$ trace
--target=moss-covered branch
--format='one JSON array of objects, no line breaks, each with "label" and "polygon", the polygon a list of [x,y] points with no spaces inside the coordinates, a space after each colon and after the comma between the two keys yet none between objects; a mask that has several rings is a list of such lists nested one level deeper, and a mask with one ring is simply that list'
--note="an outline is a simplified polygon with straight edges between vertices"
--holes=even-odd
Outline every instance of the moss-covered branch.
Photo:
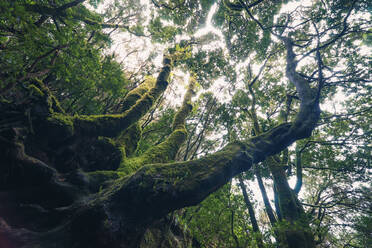
[{"label": "moss-covered branch", "polygon": [[158,163],[164,163],[169,162],[175,159],[177,153],[181,146],[185,141],[187,137],[187,133],[185,125],[187,116],[189,115],[192,109],[191,100],[194,90],[196,82],[192,76],[189,83],[188,88],[185,94],[182,105],[175,115],[172,125],[172,133],[161,143],[147,150],[145,153],[138,157],[130,158],[124,161],[121,166],[120,170],[129,173],[134,171],[147,164]]},{"label": "moss-covered branch", "polygon": [[[166,164],[152,164],[144,166],[127,179],[123,180],[118,180],[113,188],[102,194],[108,197],[103,200],[109,202],[111,206],[122,213],[133,218],[137,218],[139,214],[148,221],[152,218],[156,218],[177,209],[196,204],[200,202],[211,193],[215,191],[222,186],[232,178],[243,171],[249,170],[254,162],[257,163],[263,161],[267,156],[272,155],[280,151],[277,147],[283,142],[282,135],[287,133],[292,124],[283,124],[266,133],[255,137],[243,143],[239,142],[230,143],[220,151],[200,159],[191,161]],[[143,214],[149,212],[149,217]],[[130,204],[128,204],[128,199],[131,199]]]},{"label": "moss-covered branch", "polygon": [[142,98],[144,94],[148,92],[149,90],[155,86],[156,80],[155,78],[151,77],[147,77],[144,82],[134,89],[129,92],[121,104],[121,111],[124,112],[128,110],[132,106],[140,99]]},{"label": "moss-covered branch", "polygon": [[284,170],[281,164],[276,161],[272,156],[267,161],[268,166],[272,174],[279,200],[279,205],[281,214],[284,219],[290,221],[294,221],[299,219],[304,216],[304,211],[292,189],[290,187]]},{"label": "moss-covered branch", "polygon": [[[52,129],[51,132],[55,132],[54,128],[68,135],[75,135],[95,137],[101,136],[110,137],[115,137],[135,123],[139,121],[149,110],[160,95],[164,92],[168,85],[168,79],[171,68],[171,58],[166,57],[163,63],[164,65],[157,78],[154,86],[139,98],[141,89],[129,95],[131,99],[127,99],[126,103],[134,103],[134,105],[124,112],[120,114],[110,115],[69,116],[60,114],[53,114],[48,118],[49,126]],[[138,97],[139,99],[135,101]]]},{"label": "moss-covered branch", "polygon": [[287,78],[295,85],[300,101],[300,109],[292,126],[290,135],[296,136],[299,139],[305,138],[310,136],[312,131],[319,119],[320,114],[319,101],[317,94],[317,90],[310,87],[310,83],[297,73],[296,70],[297,65],[296,56],[293,50],[293,41],[289,38],[284,38],[284,42],[286,46],[287,53],[286,60],[287,60],[286,73]]},{"label": "moss-covered branch", "polygon": [[[140,219],[147,221],[160,217],[172,211],[183,207],[197,204],[210,194],[229,181],[235,175],[250,168],[251,162],[244,152],[244,144],[240,143],[233,143],[228,145],[220,151],[201,159],[184,162],[177,162],[166,164],[155,164],[145,165],[129,178],[122,180],[118,180],[112,188],[102,193],[102,200],[105,204],[109,203],[110,211],[119,212],[126,218]],[[120,219],[116,219],[112,222],[120,221]]]}]

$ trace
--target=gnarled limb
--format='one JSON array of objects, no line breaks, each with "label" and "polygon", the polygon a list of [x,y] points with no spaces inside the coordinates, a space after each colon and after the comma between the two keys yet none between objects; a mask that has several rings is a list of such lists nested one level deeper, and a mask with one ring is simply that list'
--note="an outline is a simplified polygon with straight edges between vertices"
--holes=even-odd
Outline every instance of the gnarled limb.
[{"label": "gnarled limb", "polygon": [[151,88],[155,86],[156,81],[154,78],[150,77],[148,78],[146,78],[144,82],[128,93],[125,98],[121,104],[121,111],[124,112],[130,109],[131,106],[135,105],[136,102],[143,97],[144,94],[148,92]]},{"label": "gnarled limb", "polygon": [[191,100],[194,90],[196,81],[192,76],[189,83],[188,88],[184,97],[183,102],[180,108],[175,115],[172,125],[172,132],[164,141],[157,145],[149,149],[144,153],[141,156],[129,159],[123,162],[120,170],[130,173],[146,164],[159,163],[165,163],[174,160],[178,151],[187,138],[187,131],[185,126],[187,117],[190,113],[192,109]]},{"label": "gnarled limb", "polygon": [[16,185],[18,186],[24,184],[29,186],[32,185],[38,185],[50,182],[56,175],[56,170],[50,167],[41,161],[26,154],[24,144],[20,140],[21,130],[17,128],[11,128],[7,133],[3,133],[3,136],[0,136],[0,146],[1,150],[0,154],[4,162],[1,167],[2,174],[2,179],[0,182],[0,189],[4,185],[12,186]]},{"label": "gnarled limb", "polygon": [[155,86],[153,87],[138,100],[127,110],[123,114],[109,115],[102,115],[96,116],[92,115],[88,116],[70,116],[55,114],[53,114],[47,119],[50,124],[50,132],[54,132],[55,129],[65,129],[64,133],[68,136],[73,136],[71,135],[94,137],[102,136],[109,137],[115,137],[135,123],[139,121],[148,111],[159,96],[164,92],[168,85],[168,79],[171,68],[171,58],[166,57],[163,62],[163,66],[156,80]]},{"label": "gnarled limb", "polygon": [[[225,184],[232,178],[242,172],[250,169],[253,163],[261,162],[268,156],[278,153],[282,143],[290,142],[294,137],[288,138],[287,134],[291,128],[291,123],[279,125],[268,132],[253,138],[244,143],[240,142],[230,143],[220,151],[200,159],[191,161],[166,164],[145,165],[129,177],[116,180],[113,186],[99,193],[89,205],[88,212],[94,211],[93,215],[99,218],[98,222],[106,223],[107,232],[117,239],[124,239],[119,242],[126,242],[123,232],[131,236],[134,230],[139,232],[141,230],[132,228],[143,226],[143,230],[153,221],[162,217],[170,212],[184,207],[198,204],[210,194]],[[86,215],[82,213],[76,216],[76,222],[84,222],[78,220]]]}]

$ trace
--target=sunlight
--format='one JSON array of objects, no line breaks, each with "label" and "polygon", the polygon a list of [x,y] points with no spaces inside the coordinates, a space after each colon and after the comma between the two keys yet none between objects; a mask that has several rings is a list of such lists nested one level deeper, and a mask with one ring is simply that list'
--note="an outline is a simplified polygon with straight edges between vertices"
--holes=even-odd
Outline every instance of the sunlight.
[{"label": "sunlight", "polygon": [[214,3],[211,8],[208,14],[206,22],[205,27],[202,28],[196,31],[194,35],[196,37],[200,37],[209,33],[212,33],[218,35],[222,40],[223,36],[222,31],[216,28],[212,25],[212,19],[214,14],[216,13],[218,5],[217,3]]}]

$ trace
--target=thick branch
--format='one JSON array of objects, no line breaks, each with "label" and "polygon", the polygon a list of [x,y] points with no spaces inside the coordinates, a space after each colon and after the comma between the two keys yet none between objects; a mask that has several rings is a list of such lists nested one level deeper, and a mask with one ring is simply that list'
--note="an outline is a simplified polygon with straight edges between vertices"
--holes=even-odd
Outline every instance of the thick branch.
[{"label": "thick branch", "polygon": [[132,172],[147,164],[160,163],[166,163],[174,160],[181,146],[185,141],[187,137],[187,131],[185,126],[187,117],[190,113],[192,109],[191,98],[194,93],[195,80],[192,78],[190,78],[188,89],[184,97],[183,103],[180,108],[177,112],[174,118],[172,126],[172,132],[164,141],[157,145],[149,149],[139,157],[135,157],[127,160],[123,162],[121,169],[128,173]]},{"label": "thick branch", "polygon": [[285,172],[281,164],[276,161],[271,157],[266,161],[268,161],[268,165],[272,174],[276,189],[279,199],[279,206],[280,212],[283,218],[290,221],[294,221],[300,219],[304,212],[301,206],[298,201],[298,200],[288,183]]},{"label": "thick branch", "polygon": [[108,198],[103,201],[109,202],[114,211],[118,211],[127,218],[135,219],[142,218],[151,221],[151,219],[160,217],[174,210],[199,203],[209,195],[225,184],[233,177],[244,171],[249,170],[253,163],[257,163],[263,161],[266,157],[279,152],[278,148],[280,144],[287,141],[282,140],[282,134],[286,134],[291,129],[291,124],[283,124],[266,133],[255,137],[244,143],[230,143],[220,151],[201,159],[184,162],[167,164],[147,165],[141,168],[129,178],[118,181],[115,185],[114,192],[107,193]]},{"label": "thick branch", "polygon": [[51,182],[55,178],[56,174],[56,170],[50,167],[41,161],[35,158],[30,156],[25,153],[25,149],[23,143],[17,141],[15,142],[10,142],[0,137],[0,146],[9,146],[9,154],[5,154],[5,157],[9,156],[8,164],[3,166],[9,166],[9,174],[7,180],[7,184],[11,185],[14,183],[18,184],[33,185],[38,185]]},{"label": "thick branch", "polygon": [[54,124],[53,129],[59,126],[61,127],[69,129],[70,135],[74,134],[77,135],[97,137],[97,136],[114,137],[124,131],[132,125],[140,120],[149,110],[160,95],[164,92],[168,85],[168,79],[171,68],[170,64],[171,60],[165,57],[164,61],[164,65],[157,79],[154,87],[152,88],[138,100],[136,102],[132,107],[121,114],[93,116],[75,116],[73,117],[69,116],[53,115],[48,119],[50,123]]},{"label": "thick branch", "polygon": [[244,153],[244,145],[240,143],[233,143],[228,145],[220,151],[214,154],[201,159],[190,161],[166,164],[148,165],[141,168],[132,176],[128,179],[124,179],[117,183],[104,201],[110,203],[111,211],[118,211],[122,215],[134,221],[141,219],[150,221],[154,218],[158,218],[174,210],[188,206],[195,205],[200,202],[213,192],[225,184],[234,176],[241,172],[250,168],[252,163],[250,159]]},{"label": "thick branch", "polygon": [[144,94],[148,92],[151,88],[155,86],[155,82],[156,82],[154,78],[150,77],[151,78],[148,78],[141,84],[134,89],[129,92],[125,97],[125,98],[121,104],[121,112],[124,112],[128,110],[140,99],[144,96]]}]

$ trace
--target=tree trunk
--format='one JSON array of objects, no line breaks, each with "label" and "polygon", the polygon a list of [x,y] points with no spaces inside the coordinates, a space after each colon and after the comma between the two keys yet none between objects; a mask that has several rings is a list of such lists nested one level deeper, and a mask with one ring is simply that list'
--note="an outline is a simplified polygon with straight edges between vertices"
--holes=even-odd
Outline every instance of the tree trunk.
[{"label": "tree trunk", "polygon": [[263,248],[264,246],[262,238],[262,234],[258,225],[255,215],[254,209],[252,203],[250,202],[248,194],[245,187],[244,182],[241,176],[238,176],[240,188],[241,188],[243,194],[244,200],[248,209],[249,214],[253,230],[255,239],[259,248]]},{"label": "tree trunk", "polygon": [[275,161],[273,157],[269,157],[269,167],[273,177],[278,197],[279,207],[282,219],[276,226],[276,232],[280,239],[281,246],[292,248],[298,247],[311,248],[315,247],[314,237],[311,231],[308,220],[302,207],[294,191],[290,187],[283,167]]}]

